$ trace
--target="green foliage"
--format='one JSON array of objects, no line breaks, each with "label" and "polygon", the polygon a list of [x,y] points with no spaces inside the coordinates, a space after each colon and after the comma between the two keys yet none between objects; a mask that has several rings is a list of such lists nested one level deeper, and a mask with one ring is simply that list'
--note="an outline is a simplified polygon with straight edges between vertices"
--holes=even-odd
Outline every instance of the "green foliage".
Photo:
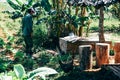
[{"label": "green foliage", "polygon": [[5,43],[3,39],[1,37],[0,40],[0,48],[4,48],[3,47]]},{"label": "green foliage", "polygon": [[16,1],[21,7],[23,4],[21,1],[17,0]]},{"label": "green foliage", "polygon": [[[34,0],[29,0],[25,1],[27,2],[27,4],[22,1],[22,2],[19,0],[15,0],[15,2],[11,0],[7,0],[8,4],[16,11],[14,11],[12,16],[11,17],[12,19],[16,19],[20,17],[23,17],[24,13],[24,11],[25,11],[29,8],[31,8],[33,6]],[[17,4],[15,4],[16,1]]]},{"label": "green foliage", "polygon": [[108,11],[110,11],[113,17],[114,17],[120,20],[120,3],[116,3],[118,4],[114,4],[109,7],[108,6]]},{"label": "green foliage", "polygon": [[20,10],[22,8],[20,6],[16,4],[11,0],[7,0],[7,1],[12,8],[16,10]]},{"label": "green foliage", "polygon": [[30,8],[33,4],[35,0],[28,0],[28,5]]},{"label": "green foliage", "polygon": [[[25,3],[20,1],[21,0],[15,0],[17,4],[16,4],[11,0],[7,0],[8,3],[13,9],[18,10],[22,10],[23,7],[26,9],[30,8],[33,4],[34,0],[28,0],[25,2],[29,2],[25,5]],[[23,6],[24,5],[26,6]]]},{"label": "green foliage", "polygon": [[55,74],[59,73],[55,70],[51,68],[45,67],[42,67],[38,68],[28,73],[28,80],[32,80],[37,76],[38,78],[38,76],[42,78],[44,80],[46,80],[46,76],[54,74]]},{"label": "green foliage", "polygon": [[15,55],[14,58],[15,58],[14,63],[23,63],[24,57],[25,57],[23,52],[18,50]]},{"label": "green foliage", "polygon": [[26,73],[23,66],[21,64],[18,64],[14,65],[14,71],[16,75],[18,78],[18,79],[23,80],[23,76],[24,77]]},{"label": "green foliage", "polygon": [[114,50],[110,50],[110,55],[113,56],[114,56]]},{"label": "green foliage", "polygon": [[43,23],[40,25],[38,25],[34,27],[34,31],[33,35],[35,36],[33,36],[34,40],[33,38],[34,42],[34,48],[36,48],[36,49],[40,47],[43,47],[48,40],[48,33],[46,25]]},{"label": "green foliage", "polygon": [[0,59],[0,72],[4,72],[7,68],[7,64],[4,60]]},{"label": "green foliage", "polygon": [[58,62],[58,56],[53,56],[55,57],[51,56],[49,62],[48,64],[47,62],[47,66],[51,67],[55,69],[57,69],[57,72],[60,68]]},{"label": "green foliage", "polygon": [[11,80],[32,80],[37,78],[38,79],[42,79],[46,80],[47,79],[46,76],[53,75],[53,74],[57,74],[58,72],[55,70],[51,68],[45,67],[41,67],[31,71],[27,73],[26,72],[24,68],[21,64],[15,64],[14,67],[14,71],[10,71],[6,73],[5,74],[5,75],[1,73],[0,75],[0,79],[5,76],[6,76],[6,79],[9,75],[10,76],[14,79]]},{"label": "green foliage", "polygon": [[3,55],[0,59],[0,72],[4,72],[8,70],[6,69],[9,69],[9,65],[11,64],[11,61],[9,60],[4,56]]},{"label": "green foliage", "polygon": [[10,50],[13,49],[12,46],[14,42],[14,39],[16,39],[12,36],[8,36],[7,41],[8,41],[5,45],[6,50]]},{"label": "green foliage", "polygon": [[[104,21],[104,31],[107,32],[113,32],[118,33],[120,30],[119,20],[114,18],[112,18],[108,20],[106,18]],[[96,19],[94,20],[93,18],[93,21],[90,26],[90,31],[93,32],[98,32],[99,31],[98,22],[99,22],[98,19]]]},{"label": "green foliage", "polygon": [[119,24],[118,26],[114,25],[109,26],[111,27],[107,26],[105,26],[105,31],[112,32],[119,32],[120,30]]},{"label": "green foliage", "polygon": [[35,64],[37,64],[35,62],[37,61],[35,61],[29,57],[25,57],[25,59],[20,63],[24,65],[22,66],[24,66],[26,71],[29,71],[33,69]]},{"label": "green foliage", "polygon": [[43,0],[41,1],[41,5],[45,10],[45,11],[49,12],[51,8],[51,6],[49,2],[49,0]]},{"label": "green foliage", "polygon": [[5,75],[13,77],[12,78],[12,80],[19,80],[16,75],[14,71],[11,70],[11,71],[5,73]]},{"label": "green foliage", "polygon": [[13,43],[15,39],[15,37],[13,36],[8,36],[7,41]]},{"label": "green foliage", "polygon": [[43,66],[48,64],[49,63],[52,56],[53,55],[51,55],[44,51],[43,50],[39,56],[40,57],[37,61],[37,63],[40,65],[38,66]]},{"label": "green foliage", "polygon": [[63,55],[62,55],[58,57],[58,58],[64,62],[64,61],[67,62],[71,61],[72,59],[72,57],[70,53],[68,53]]}]

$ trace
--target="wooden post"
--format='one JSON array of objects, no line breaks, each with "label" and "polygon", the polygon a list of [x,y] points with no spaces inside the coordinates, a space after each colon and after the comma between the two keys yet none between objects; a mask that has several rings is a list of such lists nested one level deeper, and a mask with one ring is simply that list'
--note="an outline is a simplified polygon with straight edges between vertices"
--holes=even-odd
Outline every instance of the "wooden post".
[{"label": "wooden post", "polygon": [[90,45],[82,45],[78,47],[80,48],[79,49],[80,63],[80,70],[83,70],[92,69],[92,55],[91,50],[92,52],[92,46]]},{"label": "wooden post", "polygon": [[109,44],[105,43],[96,43],[96,66],[99,67],[100,67],[104,64],[108,64],[109,62],[109,47],[110,49]]},{"label": "wooden post", "polygon": [[120,63],[120,42],[115,42],[114,45],[113,50],[114,48],[115,58],[115,63]]}]

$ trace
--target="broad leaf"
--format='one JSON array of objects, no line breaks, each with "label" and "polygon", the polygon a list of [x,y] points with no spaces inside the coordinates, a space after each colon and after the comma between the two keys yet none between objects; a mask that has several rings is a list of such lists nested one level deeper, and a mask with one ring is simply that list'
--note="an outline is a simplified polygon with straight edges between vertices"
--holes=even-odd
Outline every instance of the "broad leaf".
[{"label": "broad leaf", "polygon": [[21,7],[23,4],[20,0],[16,0],[16,1]]},{"label": "broad leaf", "polygon": [[20,10],[22,8],[20,6],[16,4],[11,0],[7,0],[8,4],[14,9],[16,10]]},{"label": "broad leaf", "polygon": [[46,67],[42,67],[37,69],[36,69],[28,73],[28,80],[33,80],[35,78],[33,77],[39,76],[43,79],[45,80],[45,76],[48,75],[55,74],[59,73],[57,71],[51,68]]},{"label": "broad leaf", "polygon": [[41,5],[45,10],[45,11],[49,12],[51,8],[51,6],[48,0],[43,0],[41,1]]},{"label": "broad leaf", "polygon": [[21,64],[16,64],[18,65],[14,65],[14,71],[16,75],[19,79],[22,79],[25,75],[26,74],[24,68]]},{"label": "broad leaf", "polygon": [[34,0],[28,0],[28,5],[29,7],[33,5]]}]

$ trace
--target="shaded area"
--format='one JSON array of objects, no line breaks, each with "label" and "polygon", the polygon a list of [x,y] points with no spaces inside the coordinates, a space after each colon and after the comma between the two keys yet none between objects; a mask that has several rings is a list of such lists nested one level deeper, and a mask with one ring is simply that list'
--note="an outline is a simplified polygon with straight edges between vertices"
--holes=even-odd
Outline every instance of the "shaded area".
[{"label": "shaded area", "polygon": [[103,69],[104,67],[104,69],[112,71],[115,75],[119,77],[120,80],[120,64],[118,63],[116,64],[107,64],[102,66]]},{"label": "shaded area", "polygon": [[94,71],[82,71],[82,72],[76,69],[71,72],[72,73],[65,74],[65,75],[60,77],[54,80],[120,80],[120,78],[115,75],[111,70],[108,70],[104,68],[102,68],[102,69]]}]

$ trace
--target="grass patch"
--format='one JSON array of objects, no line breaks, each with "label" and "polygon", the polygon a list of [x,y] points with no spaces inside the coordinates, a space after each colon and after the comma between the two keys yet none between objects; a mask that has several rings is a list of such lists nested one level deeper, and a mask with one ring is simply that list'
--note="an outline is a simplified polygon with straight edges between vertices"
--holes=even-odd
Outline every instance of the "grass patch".
[{"label": "grass patch", "polygon": [[[106,31],[111,32],[116,32],[120,31],[119,27],[120,29],[120,21],[118,19],[110,18],[112,19],[107,20],[109,19],[105,19],[104,22],[104,29],[105,33]],[[90,32],[98,32],[99,28],[99,20],[93,20],[90,26]]]}]

